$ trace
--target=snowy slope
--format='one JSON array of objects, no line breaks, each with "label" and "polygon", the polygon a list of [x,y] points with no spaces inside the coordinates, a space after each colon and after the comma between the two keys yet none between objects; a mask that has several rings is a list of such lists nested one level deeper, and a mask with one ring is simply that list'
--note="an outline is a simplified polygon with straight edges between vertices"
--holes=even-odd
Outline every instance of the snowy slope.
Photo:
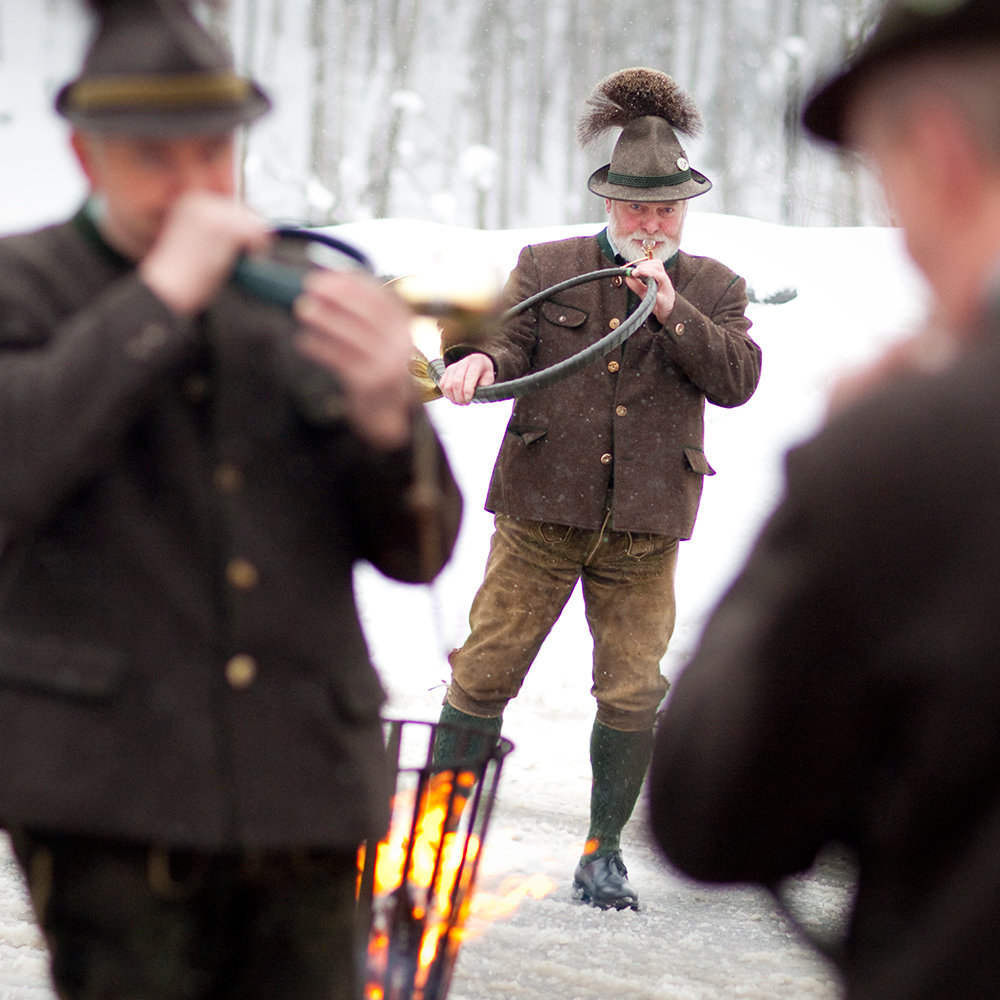
[{"label": "snowy slope", "polygon": [[[649,844],[639,815],[625,832],[625,857],[644,904],[641,913],[601,913],[570,901],[571,874],[585,834],[589,781],[587,747],[594,706],[589,695],[589,638],[579,602],[575,596],[538,658],[521,696],[508,711],[504,732],[518,745],[507,764],[487,862],[490,886],[499,884],[503,873],[547,873],[557,885],[548,899],[526,901],[514,916],[487,928],[463,950],[453,989],[454,1000],[639,998],[653,1000],[710,1000],[723,997],[835,997],[830,973],[794,938],[767,900],[748,890],[698,888],[666,871]],[[708,480],[695,538],[682,546],[678,575],[678,628],[663,669],[673,676],[691,651],[708,610],[730,579],[781,489],[781,455],[818,425],[830,381],[920,322],[925,290],[906,261],[897,232],[886,230],[786,229],[745,219],[691,213],[684,249],[717,257],[742,272],[760,297],[793,286],[799,295],[784,306],[752,306],[753,334],[764,350],[764,375],[756,396],[739,410],[708,409],[707,454],[719,474]],[[390,715],[435,719],[448,675],[446,653],[465,638],[467,608],[481,577],[492,522],[480,505],[511,404],[505,403],[458,408],[439,400],[429,405],[467,499],[467,513],[456,555],[438,581],[429,587],[407,587],[386,581],[362,566],[358,572],[359,603],[375,661],[390,692]],[[347,225],[338,232],[367,251],[384,274],[420,272],[457,247],[485,267],[508,271],[522,245],[594,229],[505,232],[466,231],[399,220]],[[48,999],[40,938],[28,922],[28,908],[4,848],[0,847],[0,1000]],[[826,877],[814,884],[816,906],[836,910],[840,880]],[[14,205],[9,226],[19,219]]]}]

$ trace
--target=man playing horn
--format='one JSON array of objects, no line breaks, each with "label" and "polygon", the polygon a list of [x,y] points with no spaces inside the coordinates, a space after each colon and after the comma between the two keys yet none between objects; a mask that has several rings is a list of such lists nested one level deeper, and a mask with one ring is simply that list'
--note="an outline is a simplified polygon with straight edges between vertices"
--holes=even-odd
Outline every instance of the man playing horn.
[{"label": "man playing horn", "polygon": [[0,678],[0,820],[11,835],[52,955],[52,975],[60,997],[120,1000],[224,997],[356,1000],[354,906],[357,845],[386,829],[389,787],[379,714],[384,695],[367,656],[352,596],[352,565],[363,557],[401,581],[428,580],[446,559],[457,530],[461,500],[409,383],[409,313],[364,276],[330,271],[308,275],[293,317],[227,284],[238,255],[267,245],[265,226],[234,198],[234,132],[269,107],[257,85],[234,74],[230,62],[181,0],[94,0],[101,20],[82,72],[56,99],[92,191],[87,205],[71,222],[0,241]]},{"label": "man playing horn", "polygon": [[572,378],[517,401],[496,463],[485,507],[496,516],[486,576],[470,610],[470,638],[450,656],[453,673],[441,719],[499,734],[505,705],[516,695],[535,656],[579,580],[594,641],[593,691],[598,707],[591,739],[592,785],[590,830],[574,879],[577,896],[600,908],[638,907],[622,860],[619,835],[632,812],[649,762],[655,714],[669,684],[659,672],[675,620],[674,575],[678,543],[692,534],[704,477],[714,474],[702,448],[704,403],[733,408],[749,400],[759,380],[761,351],[748,334],[746,282],[716,260],[688,255],[679,250],[688,201],[712,188],[707,178],[692,168],[676,133],[695,135],[702,124],[692,100],[663,72],[640,68],[619,71],[599,84],[578,127],[584,144],[616,127],[621,129],[610,163],[590,176],[589,190],[604,198],[609,225],[597,235],[524,248],[504,292],[507,307],[567,278],[639,259],[631,276],[587,284],[565,292],[518,317],[488,344],[450,348],[441,389],[454,403],[467,404],[477,387],[549,367],[617,328],[637,306],[650,277],[658,284],[654,314],[622,347]]}]

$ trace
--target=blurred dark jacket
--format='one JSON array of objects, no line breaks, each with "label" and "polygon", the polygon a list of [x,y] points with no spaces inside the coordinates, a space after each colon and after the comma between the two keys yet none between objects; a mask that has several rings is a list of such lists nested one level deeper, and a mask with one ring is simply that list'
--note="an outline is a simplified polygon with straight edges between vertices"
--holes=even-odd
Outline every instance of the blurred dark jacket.
[{"label": "blurred dark jacket", "polygon": [[671,862],[697,879],[770,883],[807,867],[828,840],[846,843],[859,857],[860,883],[847,943],[844,971],[850,1000],[997,997],[1000,993],[997,930],[1000,920],[1000,424],[996,400],[1000,373],[1000,323],[993,319],[970,352],[946,373],[909,375],[831,420],[816,438],[788,455],[786,495],[740,575],[711,618],[698,652],[675,686],[658,734],[651,779],[652,824]]},{"label": "blurred dark jacket", "polygon": [[379,711],[385,697],[368,657],[354,606],[351,567],[362,558],[399,580],[428,580],[447,559],[457,530],[461,501],[441,451],[421,412],[415,413],[416,431],[441,502],[422,518],[412,505],[414,451],[378,452],[354,435],[339,415],[334,381],[294,352],[292,317],[228,288],[198,322],[180,321],[140,282],[133,267],[102,243],[83,214],[70,223],[0,241],[0,515],[6,542],[0,562],[0,820],[7,824],[213,849],[354,844],[385,826],[387,797]]}]

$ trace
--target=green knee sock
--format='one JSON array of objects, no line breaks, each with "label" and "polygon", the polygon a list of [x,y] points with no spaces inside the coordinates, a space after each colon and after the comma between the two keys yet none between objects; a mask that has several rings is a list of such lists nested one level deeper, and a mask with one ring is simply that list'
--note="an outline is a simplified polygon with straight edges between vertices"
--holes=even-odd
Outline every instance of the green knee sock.
[{"label": "green knee sock", "polygon": [[592,784],[590,829],[588,833],[585,857],[591,860],[611,854],[620,849],[620,835],[634,808],[650,761],[653,743],[653,729],[630,732],[615,730],[595,721],[591,739]]},{"label": "green knee sock", "polygon": [[436,732],[433,754],[434,765],[447,766],[452,762],[469,757],[481,757],[493,747],[500,734],[502,723],[502,716],[485,718],[467,714],[446,703],[442,710],[439,722],[451,726],[463,727],[466,732],[448,728],[441,728]]}]

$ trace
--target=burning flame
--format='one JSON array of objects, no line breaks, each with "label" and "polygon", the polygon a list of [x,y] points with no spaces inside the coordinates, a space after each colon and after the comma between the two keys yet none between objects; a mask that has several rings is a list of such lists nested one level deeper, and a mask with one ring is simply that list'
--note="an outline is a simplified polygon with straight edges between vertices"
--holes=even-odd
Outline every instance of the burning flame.
[{"label": "burning flame", "polygon": [[393,825],[387,838],[378,844],[374,866],[375,913],[369,944],[369,981],[365,992],[366,1000],[383,1000],[385,993],[382,984],[389,965],[393,925],[406,924],[405,937],[415,955],[414,1000],[421,1000],[432,968],[443,953],[450,931],[461,926],[467,907],[453,914],[454,906],[470,886],[472,865],[481,849],[478,837],[458,831],[462,816],[476,776],[469,772],[442,771],[431,776],[417,802],[417,792],[410,790],[399,793],[393,803]]},{"label": "burning flame", "polygon": [[[536,874],[526,878],[515,875],[502,881],[498,894],[484,892],[476,893],[472,900],[469,912],[471,916],[484,921],[492,921],[508,916],[515,911],[522,901],[527,896],[537,900],[543,898],[555,888],[554,880],[542,874]],[[463,935],[463,940],[471,940],[477,934],[466,931]]]},{"label": "burning flame", "polygon": [[[474,773],[443,770],[432,775],[422,789],[400,791],[393,802],[391,832],[378,844],[374,861],[374,889],[372,923],[368,946],[368,970],[365,1000],[393,1000],[404,996],[409,1000],[438,1000],[442,980],[445,985],[460,942],[480,934],[464,928],[468,916],[486,922],[512,913],[526,896],[542,899],[555,885],[542,874],[518,881],[505,879],[498,894],[471,892],[475,863],[482,847],[477,836],[462,827],[462,819],[476,780]],[[358,860],[360,872],[364,868],[365,856],[363,847]]]}]

